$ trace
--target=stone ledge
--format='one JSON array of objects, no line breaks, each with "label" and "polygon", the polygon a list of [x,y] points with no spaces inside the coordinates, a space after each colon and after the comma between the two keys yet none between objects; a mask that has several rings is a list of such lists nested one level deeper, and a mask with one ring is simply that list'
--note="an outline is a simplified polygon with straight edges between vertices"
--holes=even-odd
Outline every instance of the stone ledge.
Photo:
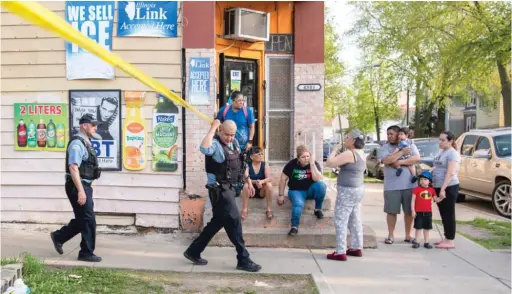
[{"label": "stone ledge", "polygon": [[22,274],[23,264],[21,263],[16,263],[18,264],[14,264],[6,265],[1,267],[1,276],[2,280],[1,293],[4,293],[9,287],[13,286],[14,283],[16,279],[21,278],[22,278]]}]

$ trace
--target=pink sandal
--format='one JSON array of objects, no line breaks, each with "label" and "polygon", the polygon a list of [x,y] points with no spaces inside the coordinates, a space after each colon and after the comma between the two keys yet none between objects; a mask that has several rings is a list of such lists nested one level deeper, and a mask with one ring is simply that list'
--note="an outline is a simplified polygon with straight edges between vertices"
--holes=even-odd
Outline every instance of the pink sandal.
[{"label": "pink sandal", "polygon": [[437,245],[436,244],[436,248],[441,249],[454,249],[455,247],[455,245],[453,244],[448,244],[444,242],[442,243],[441,243]]}]

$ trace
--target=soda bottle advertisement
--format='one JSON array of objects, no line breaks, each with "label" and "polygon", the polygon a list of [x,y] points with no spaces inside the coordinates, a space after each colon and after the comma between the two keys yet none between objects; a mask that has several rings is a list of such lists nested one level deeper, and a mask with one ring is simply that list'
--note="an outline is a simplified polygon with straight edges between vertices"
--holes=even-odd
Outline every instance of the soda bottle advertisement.
[{"label": "soda bottle advertisement", "polygon": [[178,119],[179,109],[173,102],[159,94],[157,95],[157,103],[153,110],[153,128],[152,137],[153,141],[152,148],[152,171],[175,172],[178,168],[178,146],[177,142],[178,134]]},{"label": "soda bottle advertisement", "polygon": [[67,144],[68,124],[68,105],[63,103],[14,103],[14,125],[15,131],[14,142],[15,150],[20,151],[48,151],[65,152]]}]

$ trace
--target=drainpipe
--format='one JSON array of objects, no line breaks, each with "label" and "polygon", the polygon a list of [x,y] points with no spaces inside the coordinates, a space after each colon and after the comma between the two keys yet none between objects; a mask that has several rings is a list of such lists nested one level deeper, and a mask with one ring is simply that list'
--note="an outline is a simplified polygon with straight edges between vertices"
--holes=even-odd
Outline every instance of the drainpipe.
[{"label": "drainpipe", "polygon": [[[186,188],[186,166],[187,168],[186,161],[187,157],[186,156],[186,150],[187,152],[186,145],[187,147],[186,140],[186,108],[182,106],[182,146],[183,154],[182,163],[183,185],[183,189],[185,192]],[[183,100],[186,100],[186,94],[185,96],[186,90],[186,53],[184,48],[182,48],[182,90],[181,92]]]}]

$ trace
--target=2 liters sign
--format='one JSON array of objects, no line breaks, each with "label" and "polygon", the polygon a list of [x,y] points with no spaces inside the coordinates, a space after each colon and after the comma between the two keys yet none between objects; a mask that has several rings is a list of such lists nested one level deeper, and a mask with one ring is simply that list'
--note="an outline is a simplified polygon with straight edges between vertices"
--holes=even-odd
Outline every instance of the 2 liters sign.
[{"label": "2 liters sign", "polygon": [[297,90],[300,91],[320,91],[322,87],[320,84],[300,84],[297,86]]}]

